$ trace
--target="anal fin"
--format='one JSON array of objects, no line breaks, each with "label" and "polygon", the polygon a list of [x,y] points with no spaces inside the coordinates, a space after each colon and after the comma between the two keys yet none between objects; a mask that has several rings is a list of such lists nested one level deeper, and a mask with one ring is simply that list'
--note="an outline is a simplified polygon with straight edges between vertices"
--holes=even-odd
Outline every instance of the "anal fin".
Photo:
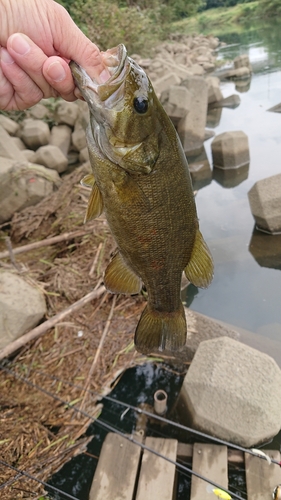
[{"label": "anal fin", "polygon": [[211,282],[213,277],[214,270],[214,266],[212,257],[209,249],[199,229],[196,230],[196,235],[191,257],[189,262],[184,271],[187,279],[194,285],[201,288],[207,288]]},{"label": "anal fin", "polygon": [[142,287],[142,281],[131,269],[125,262],[119,251],[117,252],[109,264],[105,271],[104,280],[104,284],[107,289],[113,293],[128,294],[135,294],[139,293]]}]

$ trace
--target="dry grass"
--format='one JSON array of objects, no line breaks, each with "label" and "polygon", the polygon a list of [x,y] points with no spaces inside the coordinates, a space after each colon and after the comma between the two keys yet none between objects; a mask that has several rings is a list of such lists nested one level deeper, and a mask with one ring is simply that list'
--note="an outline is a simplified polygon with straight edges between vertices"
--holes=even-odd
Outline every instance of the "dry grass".
[{"label": "dry grass", "polygon": [[[120,374],[127,368],[142,362],[146,359],[135,351],[133,344],[133,336],[138,317],[143,307],[143,297],[117,297],[111,321],[108,321],[113,299],[111,294],[105,293],[100,299],[88,304],[34,342],[27,345],[8,365],[9,369],[60,398],[82,409],[94,419],[99,413],[98,395],[85,391],[87,387],[98,394],[108,393]],[[79,414],[63,403],[52,398],[1,370],[0,375],[0,436],[1,458],[8,463],[31,474],[44,481],[74,455],[85,452],[88,439],[83,436],[91,420],[84,414]],[[45,295],[47,303],[47,316],[51,317],[85,295],[98,285],[115,245],[103,217],[88,223],[84,228],[89,230],[89,234],[70,241],[39,249],[16,257],[17,264],[23,277],[40,288]],[[28,208],[14,216],[9,233],[13,244],[25,244],[82,227],[88,196],[88,192],[79,185],[79,180],[88,172],[89,166],[85,164],[66,177],[60,189],[36,206]],[[43,486],[32,480],[22,477],[15,480],[17,473],[0,465],[2,485],[8,483],[0,491],[1,500],[13,500],[17,498],[36,499],[44,492]],[[93,363],[106,323],[108,330],[103,345],[93,367]],[[8,260],[3,261],[4,266],[16,272]],[[88,385],[87,379],[91,368],[92,372]],[[69,385],[67,381],[78,386]]]}]

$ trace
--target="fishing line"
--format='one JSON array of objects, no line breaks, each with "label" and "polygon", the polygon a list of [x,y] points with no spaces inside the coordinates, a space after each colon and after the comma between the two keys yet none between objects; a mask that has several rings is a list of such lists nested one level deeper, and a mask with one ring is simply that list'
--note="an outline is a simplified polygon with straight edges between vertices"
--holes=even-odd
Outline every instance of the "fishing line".
[{"label": "fishing line", "polygon": [[[235,449],[244,453],[247,453],[260,459],[267,460],[266,456],[259,455],[254,451],[226,441],[222,439],[215,437],[211,436],[207,434],[174,421],[168,419],[162,416],[152,413],[148,411],[121,401],[110,396],[104,396],[94,390],[86,389],[86,391],[94,395],[98,396],[99,400],[104,399],[122,406],[124,406],[138,413],[141,413],[151,418],[159,421],[163,423],[171,425],[179,429],[186,431],[213,442],[227,446],[227,447]],[[36,372],[46,377],[66,384],[79,389],[84,390],[82,386],[73,383],[45,373],[37,369]],[[271,459],[271,463],[281,466],[281,462]],[[4,369],[3,365],[0,364],[0,368]],[[12,375],[15,374],[11,371]]]},{"label": "fishing line", "polygon": [[[0,464],[1,464],[6,467],[11,469],[18,473],[18,476],[24,476],[39,483],[44,486],[49,488],[58,493],[59,493],[72,500],[79,500],[78,498],[71,495],[47,483],[33,476],[27,472],[19,469],[7,463],[1,459],[0,460]],[[0,485],[0,489],[2,489],[8,485],[8,482],[4,483],[5,484]],[[16,477],[12,479],[16,480],[17,476]]]},{"label": "fishing line", "polygon": [[1,366],[4,371],[19,380],[26,383],[29,386],[40,391],[54,400],[58,401],[68,407],[69,409],[85,416],[91,420],[93,420],[96,424],[109,431],[119,435],[125,439],[135,444],[143,449],[148,451],[170,463],[179,469],[190,474],[195,476],[218,489],[223,491],[229,494],[231,498],[235,498],[238,500],[244,500],[242,497],[233,492],[232,492],[211,480],[205,477],[193,470],[168,457],[166,457],[160,453],[144,444],[139,442],[132,437],[125,434],[111,425],[102,421],[101,419],[95,419],[89,414],[83,410],[77,408],[61,398],[38,386],[38,385],[31,382],[26,378],[15,373],[11,370],[5,367]]}]

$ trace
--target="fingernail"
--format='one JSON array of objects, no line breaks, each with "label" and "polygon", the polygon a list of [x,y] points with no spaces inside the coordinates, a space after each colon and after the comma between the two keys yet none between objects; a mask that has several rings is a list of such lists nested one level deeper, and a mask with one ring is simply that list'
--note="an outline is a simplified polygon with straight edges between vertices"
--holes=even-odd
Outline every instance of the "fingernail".
[{"label": "fingernail", "polygon": [[52,63],[47,70],[48,75],[53,81],[58,82],[62,81],[66,76],[66,73],[64,68],[61,64],[61,63],[57,61]]},{"label": "fingernail", "polygon": [[10,37],[10,43],[12,48],[17,54],[22,55],[26,55],[30,50],[30,46],[27,40],[24,35],[20,34],[15,34]]},{"label": "fingernail", "polygon": [[14,60],[9,53],[5,48],[1,48],[1,54],[0,52],[1,61],[2,61],[7,64],[11,64],[15,62]]}]

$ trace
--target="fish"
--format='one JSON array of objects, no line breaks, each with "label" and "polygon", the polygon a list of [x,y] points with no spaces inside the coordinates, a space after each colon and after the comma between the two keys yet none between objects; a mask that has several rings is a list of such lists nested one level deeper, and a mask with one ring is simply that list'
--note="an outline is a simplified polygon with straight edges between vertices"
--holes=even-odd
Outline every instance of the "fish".
[{"label": "fish", "polygon": [[223,489],[217,488],[210,484],[208,484],[206,490],[207,488],[207,492],[212,493],[218,497],[219,498],[225,500],[231,500],[232,498],[230,494],[229,494],[225,491]]},{"label": "fish", "polygon": [[116,242],[117,250],[105,271],[104,282],[106,289],[117,294],[137,294],[145,287],[148,299],[137,325],[134,338],[136,350],[144,354],[159,352],[175,352],[182,349],[186,342],[186,321],[184,308],[180,296],[182,271],[194,286],[206,288],[213,278],[213,262],[209,249],[200,232],[191,179],[185,154],[174,126],[164,110],[145,71],[128,55],[125,45],[121,44],[102,53],[103,62],[111,75],[106,82],[91,79],[85,70],[74,61],[69,62],[72,75],[82,97],[89,105],[90,119],[86,134],[92,172],[82,179],[82,183],[92,188],[85,220],[93,219],[104,212],[111,232]]}]

